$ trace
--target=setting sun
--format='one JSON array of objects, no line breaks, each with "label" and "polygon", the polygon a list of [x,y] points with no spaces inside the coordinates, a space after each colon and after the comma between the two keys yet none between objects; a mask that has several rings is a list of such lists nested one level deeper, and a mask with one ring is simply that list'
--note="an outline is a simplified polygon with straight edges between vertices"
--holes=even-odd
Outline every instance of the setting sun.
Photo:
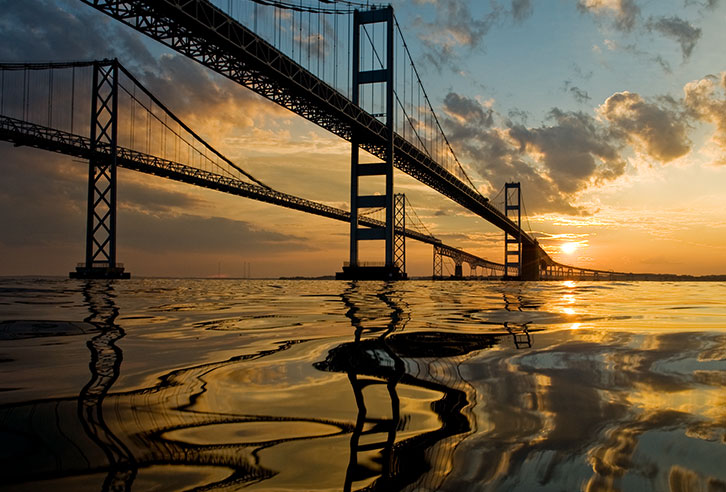
[{"label": "setting sun", "polygon": [[576,242],[570,242],[566,243],[563,243],[560,247],[561,251],[566,254],[571,254],[573,253],[579,248],[580,244]]}]

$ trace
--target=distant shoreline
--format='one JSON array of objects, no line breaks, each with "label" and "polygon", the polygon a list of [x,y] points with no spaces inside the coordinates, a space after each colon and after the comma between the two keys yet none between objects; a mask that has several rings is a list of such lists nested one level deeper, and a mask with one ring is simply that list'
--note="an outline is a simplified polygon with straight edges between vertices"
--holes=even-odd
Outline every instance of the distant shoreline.
[{"label": "distant shoreline", "polygon": [[[589,279],[571,279],[572,281],[597,282],[621,282],[644,281],[681,282],[726,282],[726,275],[705,275],[701,276],[666,274],[632,274],[632,278],[623,278],[610,280],[606,279],[599,280]],[[234,277],[168,276],[149,276],[139,275],[131,277],[134,279],[184,279],[207,280],[309,280],[335,280],[335,275],[309,276],[261,277],[257,278]],[[44,278],[69,279],[62,275],[29,275],[0,275],[0,279],[23,278]],[[500,281],[500,279],[476,279],[464,277],[460,278],[448,277],[437,280],[445,281],[454,280],[465,281],[469,280],[490,281]],[[409,277],[409,280],[431,280],[431,276]],[[536,282],[555,282],[564,281],[569,279],[545,279]]]}]

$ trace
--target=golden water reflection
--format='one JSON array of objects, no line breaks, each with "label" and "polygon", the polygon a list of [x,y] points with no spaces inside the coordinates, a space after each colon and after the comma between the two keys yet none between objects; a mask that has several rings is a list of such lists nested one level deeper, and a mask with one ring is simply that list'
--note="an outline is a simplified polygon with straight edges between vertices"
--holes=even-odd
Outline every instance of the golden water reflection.
[{"label": "golden water reflection", "polygon": [[[0,394],[0,469],[6,490],[148,490],[239,490],[534,490],[548,488],[572,490],[726,490],[726,331],[722,324],[695,326],[720,314],[713,306],[679,315],[686,329],[673,330],[674,312],[684,312],[662,292],[646,294],[661,300],[655,309],[622,302],[635,296],[632,285],[586,284],[485,284],[332,283],[233,286],[228,300],[200,302],[200,312],[194,310],[196,291],[188,285],[169,287],[169,296],[144,305],[147,290],[88,282],[80,291],[86,318],[73,323],[0,320],[0,386],[9,388]],[[27,367],[22,354],[74,353],[79,343],[85,346],[85,360],[78,360],[77,373],[58,376],[80,382],[76,394],[54,393],[52,382],[26,368],[26,379],[50,396],[12,400],[12,367]],[[151,378],[134,379],[134,373],[156,367],[172,367]],[[265,309],[258,302],[267,298],[275,309]]]}]

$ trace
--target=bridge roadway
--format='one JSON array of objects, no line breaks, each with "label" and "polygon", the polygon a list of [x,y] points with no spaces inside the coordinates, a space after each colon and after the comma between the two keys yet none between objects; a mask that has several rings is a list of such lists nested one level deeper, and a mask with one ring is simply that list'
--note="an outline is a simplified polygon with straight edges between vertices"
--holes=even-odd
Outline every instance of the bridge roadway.
[{"label": "bridge roadway", "polygon": [[[234,81],[305,118],[338,136],[350,141],[354,134],[364,150],[385,161],[387,142],[387,128],[385,124],[352,102],[344,95],[304,68],[249,29],[206,0],[81,0],[81,1]],[[568,268],[553,261],[534,238],[521,229],[490,203],[488,199],[460,180],[430,156],[396,133],[394,137],[394,166],[451,199],[511,235],[522,238],[523,267],[522,278],[535,280],[540,278],[540,271],[558,266]]]},{"label": "bridge roadway", "polygon": [[[117,146],[117,165],[132,170],[248,198],[349,223],[351,212],[340,209],[230,177],[217,174],[126,148]],[[0,140],[11,142],[17,146],[27,146],[87,159],[93,158],[90,138],[5,116],[0,115]],[[443,244],[441,240],[429,235],[407,228],[403,230],[399,228],[396,233],[404,233],[406,237],[439,247],[440,253],[459,262],[463,260],[473,266],[480,266],[504,273],[504,266],[476,256],[454,247]],[[381,228],[385,226],[383,221],[363,216],[359,220],[360,224],[374,228]],[[109,161],[112,157],[109,147],[101,147],[95,153],[95,159]]]}]

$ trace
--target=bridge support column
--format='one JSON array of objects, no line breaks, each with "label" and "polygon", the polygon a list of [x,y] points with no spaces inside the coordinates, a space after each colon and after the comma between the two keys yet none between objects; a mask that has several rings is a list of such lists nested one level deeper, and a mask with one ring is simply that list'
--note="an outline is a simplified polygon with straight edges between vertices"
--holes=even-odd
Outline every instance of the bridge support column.
[{"label": "bridge support column", "polygon": [[541,270],[547,267],[542,264],[541,249],[536,241],[535,243],[531,245],[523,244],[522,253],[522,264],[520,278],[521,280],[532,281],[540,280],[541,276]]},{"label": "bridge support column", "polygon": [[[129,278],[130,274],[124,271],[124,267],[116,262],[116,173],[118,93],[118,61],[109,61],[95,62],[93,70],[90,141],[91,158],[89,162],[88,195],[85,262],[76,267],[76,271],[69,273],[70,278]],[[109,159],[100,160],[96,158],[95,151],[104,148],[108,149]]]},{"label": "bridge support column", "polygon": [[[377,116],[385,116],[386,128],[386,150],[384,162],[376,163],[360,163],[361,145],[368,143],[361,140],[361,136],[353,134],[351,140],[352,145],[351,162],[351,211],[350,234],[350,261],[343,266],[343,271],[336,274],[336,279],[354,279],[389,280],[406,278],[405,271],[396,263],[394,238],[395,232],[393,182],[394,116],[394,30],[393,7],[365,11],[354,11],[353,23],[352,84],[352,103],[359,106],[361,87],[373,84],[385,84],[385,112]],[[361,28],[367,25],[384,23],[386,32],[384,43],[385,49],[385,65],[377,69],[361,70]],[[358,241],[377,240],[384,241],[385,262],[381,265],[365,264],[359,261]],[[385,208],[385,228],[360,228],[358,218],[360,209],[367,208]],[[385,189],[383,194],[373,195],[359,195],[359,178],[369,176],[385,177]]]}]

